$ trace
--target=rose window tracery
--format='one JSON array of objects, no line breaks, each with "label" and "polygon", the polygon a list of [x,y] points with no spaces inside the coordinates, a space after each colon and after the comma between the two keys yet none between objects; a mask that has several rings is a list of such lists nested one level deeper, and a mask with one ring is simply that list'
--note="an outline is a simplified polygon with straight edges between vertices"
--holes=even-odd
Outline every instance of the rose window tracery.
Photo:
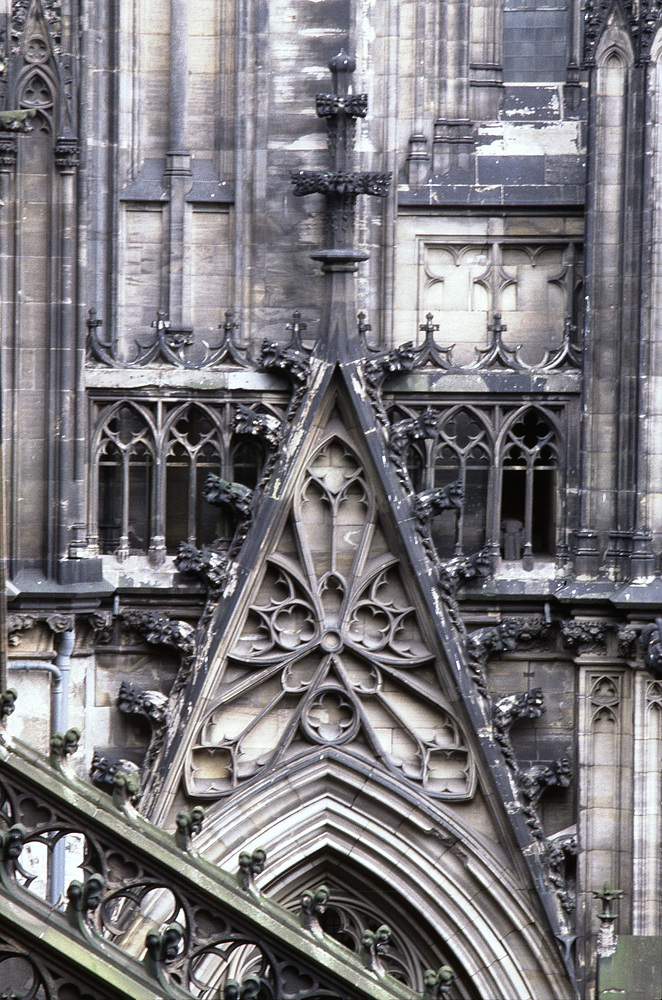
[{"label": "rose window tracery", "polygon": [[360,460],[343,437],[339,420],[307,464],[289,519],[275,551],[267,558],[262,578],[236,638],[231,642],[221,680],[188,758],[185,783],[191,796],[222,797],[246,782],[323,746],[379,766],[438,798],[461,799],[474,795],[475,778],[473,763],[458,723],[445,700],[436,675],[434,654],[421,628],[418,615],[408,596],[397,558],[390,552]]}]

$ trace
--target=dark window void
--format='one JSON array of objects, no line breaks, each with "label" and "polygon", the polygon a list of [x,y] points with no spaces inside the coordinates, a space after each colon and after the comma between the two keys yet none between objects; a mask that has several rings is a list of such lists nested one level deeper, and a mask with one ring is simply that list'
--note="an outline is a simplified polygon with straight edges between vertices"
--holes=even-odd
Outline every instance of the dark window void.
[{"label": "dark window void", "polygon": [[210,473],[219,474],[219,458],[217,452],[211,447],[202,448],[192,455],[179,443],[173,449],[172,454],[168,456],[166,468],[166,546],[169,553],[176,552],[180,543],[185,541],[196,545],[208,544],[219,535],[219,509],[205,502],[201,494],[201,489]]},{"label": "dark window void", "polygon": [[501,553],[505,560],[529,559],[534,556],[550,556],[554,554],[556,541],[557,445],[554,429],[544,415],[535,410],[529,410],[517,421],[508,433],[505,444],[501,480]]},{"label": "dark window void", "polygon": [[257,484],[261,474],[263,462],[263,456],[261,448],[256,442],[254,438],[238,436],[235,440],[235,444],[232,453],[233,480],[249,488],[253,489]]},{"label": "dark window void", "polygon": [[568,11],[566,5],[557,3],[536,4],[530,1],[521,4],[516,0],[507,0],[503,13],[503,48],[502,55],[503,79],[504,83],[533,82],[558,82],[564,80],[566,75],[567,55]]}]

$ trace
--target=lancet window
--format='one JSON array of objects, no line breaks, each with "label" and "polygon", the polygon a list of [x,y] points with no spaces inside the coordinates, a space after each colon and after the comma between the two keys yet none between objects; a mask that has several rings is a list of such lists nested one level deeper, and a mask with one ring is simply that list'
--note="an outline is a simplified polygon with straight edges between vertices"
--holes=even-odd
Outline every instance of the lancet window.
[{"label": "lancet window", "polygon": [[535,407],[523,411],[506,426],[501,445],[501,496],[500,507],[503,557],[531,561],[535,555],[549,556],[554,554],[556,545],[557,508],[559,457],[559,441],[555,425],[550,416]]},{"label": "lancet window", "polygon": [[[551,558],[556,553],[565,528],[565,512],[560,501],[564,473],[565,451],[560,420],[563,408],[538,406],[518,407],[501,403],[480,407],[444,402],[434,418],[436,407],[428,408],[427,437],[412,442],[405,461],[414,492],[461,483],[465,499],[461,507],[445,511],[432,521],[432,534],[440,556],[446,558],[474,553],[486,546],[499,551],[504,559],[513,561]],[[422,415],[420,408],[398,406],[394,411],[394,421]]]},{"label": "lancet window", "polygon": [[181,541],[201,546],[231,534],[232,527],[224,513],[202,499],[202,489],[210,473],[253,488],[259,479],[264,459],[263,448],[257,438],[233,431],[234,404],[185,401],[176,402],[128,400],[97,406],[93,446],[90,506],[92,539],[102,554],[113,554],[122,559],[135,554],[175,554]]}]

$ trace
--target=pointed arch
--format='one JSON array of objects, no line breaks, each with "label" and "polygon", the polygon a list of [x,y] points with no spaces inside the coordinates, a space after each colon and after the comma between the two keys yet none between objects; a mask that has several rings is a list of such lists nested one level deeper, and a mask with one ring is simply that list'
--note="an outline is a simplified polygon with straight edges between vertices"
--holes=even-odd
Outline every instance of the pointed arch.
[{"label": "pointed arch", "polygon": [[160,462],[157,477],[157,509],[163,516],[166,550],[174,554],[181,542],[197,545],[210,543],[219,536],[220,522],[218,510],[205,502],[202,496],[202,488],[209,474],[224,475],[224,453],[223,430],[218,415],[211,408],[197,402],[188,402],[177,407],[169,414],[161,432]]},{"label": "pointed arch", "polygon": [[230,811],[218,806],[207,811],[204,831],[195,845],[205,856],[224,867],[234,869],[239,850],[261,846],[267,850],[268,866],[260,881],[261,888],[286,900],[289,887],[301,884],[322,858],[334,857],[367,884],[379,873],[385,873],[390,898],[385,915],[414,912],[437,954],[454,968],[464,989],[459,996],[516,1000],[559,1000],[572,995],[562,973],[559,959],[544,931],[544,919],[534,911],[519,872],[485,832],[470,828],[449,808],[432,804],[419,795],[403,797],[392,781],[374,773],[354,773],[341,762],[326,755],[315,764],[274,783],[265,781],[242,794]]},{"label": "pointed arch", "polygon": [[554,415],[543,407],[527,404],[508,416],[497,438],[496,451],[500,481],[499,514],[502,554],[506,560],[523,558],[524,569],[532,569],[534,556],[551,556],[555,554],[562,522],[561,511],[561,479],[564,452],[562,432]]},{"label": "pointed arch", "polygon": [[147,409],[124,399],[114,404],[103,412],[92,435],[91,450],[90,505],[92,533],[102,552],[113,553],[119,558],[125,558],[133,551],[146,552],[149,548],[154,518],[155,489],[154,474],[156,459],[156,431],[152,417]]}]

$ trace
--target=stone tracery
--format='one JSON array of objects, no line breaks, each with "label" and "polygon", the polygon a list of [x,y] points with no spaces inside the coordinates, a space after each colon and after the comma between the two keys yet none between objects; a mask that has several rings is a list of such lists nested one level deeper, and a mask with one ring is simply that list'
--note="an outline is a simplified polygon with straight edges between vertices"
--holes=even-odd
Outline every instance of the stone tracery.
[{"label": "stone tracery", "polygon": [[413,782],[432,796],[451,799],[472,797],[475,784],[474,766],[460,728],[436,683],[433,654],[406,592],[396,557],[390,552],[360,460],[347,441],[339,421],[334,419],[333,427],[306,465],[291,517],[276,552],[270,556],[260,584],[230,651],[223,679],[189,756],[185,782],[191,795],[213,797],[227,795],[240,784],[306,753],[312,745],[340,748],[354,757],[376,761],[406,782]]}]

